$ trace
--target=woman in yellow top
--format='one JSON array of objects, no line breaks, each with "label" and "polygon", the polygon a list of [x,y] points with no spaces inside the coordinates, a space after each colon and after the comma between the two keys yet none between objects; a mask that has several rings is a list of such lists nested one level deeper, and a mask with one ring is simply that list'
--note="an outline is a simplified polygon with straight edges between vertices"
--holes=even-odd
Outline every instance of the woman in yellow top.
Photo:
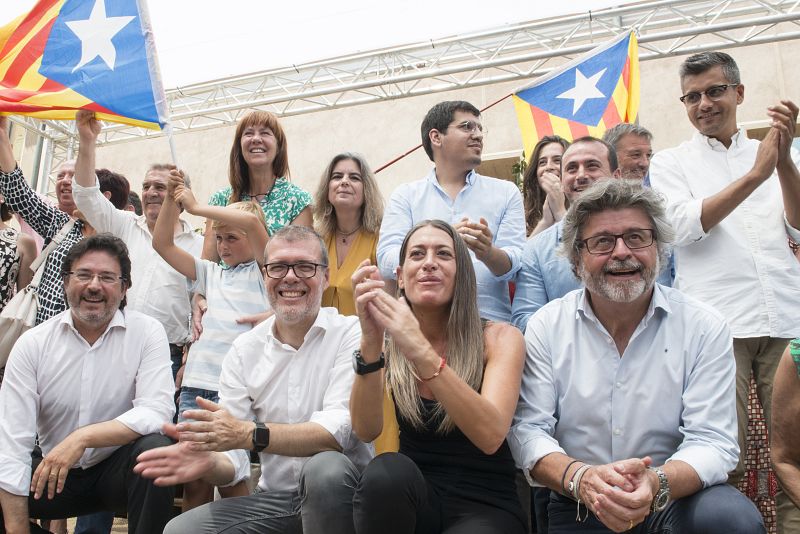
[{"label": "woman in yellow top", "polygon": [[[329,286],[322,295],[322,306],[336,307],[342,315],[356,315],[351,276],[362,261],[368,258],[373,265],[377,264],[376,253],[379,230],[383,214],[384,204],[373,173],[362,155],[346,152],[334,157],[323,174],[314,199],[315,228],[327,245],[329,260]],[[387,396],[384,402],[384,431],[374,442],[377,453],[397,451],[399,446],[399,431],[392,402]]]},{"label": "woman in yellow top", "polygon": [[383,201],[374,176],[363,156],[352,153],[341,153],[333,158],[323,174],[314,199],[315,228],[326,243],[330,260],[330,282],[322,297],[322,306],[336,307],[343,316],[356,314],[350,277],[365,258],[375,262],[378,234],[383,214]]}]

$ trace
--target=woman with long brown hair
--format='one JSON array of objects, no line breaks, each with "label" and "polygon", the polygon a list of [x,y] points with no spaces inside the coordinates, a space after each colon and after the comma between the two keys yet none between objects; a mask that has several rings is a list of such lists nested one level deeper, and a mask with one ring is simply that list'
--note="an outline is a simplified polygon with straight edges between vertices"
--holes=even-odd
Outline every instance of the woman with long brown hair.
[{"label": "woman with long brown hair", "polygon": [[527,234],[531,237],[551,226],[563,218],[566,211],[566,200],[560,185],[561,169],[561,157],[570,143],[560,136],[554,135],[541,138],[535,146],[525,172],[523,180],[523,194]]},{"label": "woman with long brown hair", "polygon": [[[525,532],[525,521],[516,492],[514,462],[505,438],[517,403],[525,350],[521,333],[506,323],[483,322],[478,313],[475,275],[468,249],[453,227],[441,220],[421,222],[409,231],[401,247],[397,279],[399,299],[386,294],[376,266],[365,261],[353,276],[356,305],[362,329],[361,350],[354,356],[356,372],[350,403],[353,430],[362,441],[372,441],[383,429],[382,399],[386,387],[394,402],[400,429],[400,452],[380,454],[365,469],[354,496],[354,522],[358,533],[467,532],[471,534]],[[389,337],[385,351],[386,372],[380,369],[384,356],[384,334]]]}]

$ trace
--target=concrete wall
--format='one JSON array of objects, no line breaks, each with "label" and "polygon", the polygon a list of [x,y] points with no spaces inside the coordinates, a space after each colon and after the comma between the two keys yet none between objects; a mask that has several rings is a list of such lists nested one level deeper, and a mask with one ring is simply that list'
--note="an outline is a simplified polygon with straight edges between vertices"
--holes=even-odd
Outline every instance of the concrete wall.
[{"label": "concrete wall", "polygon": [[[313,194],[322,171],[332,156],[341,151],[361,151],[375,169],[420,143],[419,125],[426,111],[439,100],[464,99],[481,108],[512,92],[520,83],[505,83],[464,90],[394,100],[285,118],[281,120],[289,142],[290,167],[294,181]],[[745,87],[745,100],[738,113],[739,121],[749,129],[766,125],[765,107],[781,98],[790,98],[800,102],[800,70],[791,67],[792,58],[800,57],[800,42],[789,42],[750,46],[728,50],[739,62]],[[681,94],[677,71],[683,56],[641,62],[641,93],[640,122],[654,133],[656,150],[674,145],[689,137],[694,131],[678,98]],[[189,172],[198,199],[205,201],[211,193],[227,184],[227,161],[235,127],[231,126],[176,135],[179,164]],[[159,138],[106,147],[99,150],[97,164],[123,173],[128,177],[134,190],[139,190],[143,175],[150,162],[171,160],[167,139]],[[486,112],[483,120],[489,131],[485,141],[484,160],[522,154],[522,144],[511,100],[507,99]],[[399,184],[421,178],[432,166],[423,150],[419,150],[377,175],[382,191],[387,198]]]}]

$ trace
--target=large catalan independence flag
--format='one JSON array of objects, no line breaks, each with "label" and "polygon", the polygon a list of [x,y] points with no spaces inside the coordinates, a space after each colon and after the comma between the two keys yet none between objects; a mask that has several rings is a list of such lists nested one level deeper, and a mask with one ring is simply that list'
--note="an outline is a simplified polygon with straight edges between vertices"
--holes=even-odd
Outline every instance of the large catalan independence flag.
[{"label": "large catalan independence flag", "polygon": [[0,112],[33,116],[37,118],[62,120],[73,119],[78,109],[94,110],[99,119],[155,129],[163,127],[166,122],[166,102],[157,67],[153,39],[143,0],[40,0],[27,15],[23,15],[0,30]]},{"label": "large catalan independence flag", "polygon": [[639,79],[638,46],[635,34],[630,32],[585,54],[562,67],[538,79],[532,84],[516,92],[513,99],[523,137],[525,153],[530,155],[536,142],[543,136],[556,134],[570,140],[589,135],[599,137],[609,128],[621,122],[635,122],[639,105]]}]

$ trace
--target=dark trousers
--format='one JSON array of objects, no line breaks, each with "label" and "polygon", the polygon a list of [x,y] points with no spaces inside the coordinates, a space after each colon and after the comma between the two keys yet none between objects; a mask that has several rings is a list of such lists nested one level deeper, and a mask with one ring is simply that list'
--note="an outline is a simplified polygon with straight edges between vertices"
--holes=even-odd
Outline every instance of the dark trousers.
[{"label": "dark trousers", "polygon": [[495,507],[476,500],[470,500],[446,494],[446,488],[438,488],[425,479],[418,467],[410,458],[398,453],[384,453],[373,459],[362,474],[353,499],[354,522],[357,534],[451,534],[458,533],[481,534],[522,534],[526,532],[526,526],[520,518],[506,510]]},{"label": "dark trousers", "polygon": [[[761,534],[766,532],[762,517],[752,502],[737,490],[727,483],[706,488],[690,496],[670,502],[665,510],[659,513],[650,514],[645,521],[627,532],[638,534]],[[576,521],[576,502],[552,491],[548,508],[549,518],[549,534],[571,534],[575,533],[608,534],[612,532],[590,513],[584,522]],[[587,513],[582,504],[581,518]]]},{"label": "dark trousers", "polygon": [[[108,458],[86,470],[75,468],[71,469],[62,492],[49,499],[45,496],[35,500],[30,494],[28,501],[30,517],[41,519],[56,519],[90,514],[101,511],[128,512],[128,533],[133,534],[150,534],[161,533],[172,515],[174,487],[156,487],[151,480],[142,478],[132,472],[137,456],[146,450],[172,444],[166,436],[154,434],[141,437],[132,443],[119,448]],[[31,534],[48,533],[43,529],[31,524]],[[40,460],[35,458],[31,465],[34,472]],[[5,532],[0,511],[0,532]]]}]

